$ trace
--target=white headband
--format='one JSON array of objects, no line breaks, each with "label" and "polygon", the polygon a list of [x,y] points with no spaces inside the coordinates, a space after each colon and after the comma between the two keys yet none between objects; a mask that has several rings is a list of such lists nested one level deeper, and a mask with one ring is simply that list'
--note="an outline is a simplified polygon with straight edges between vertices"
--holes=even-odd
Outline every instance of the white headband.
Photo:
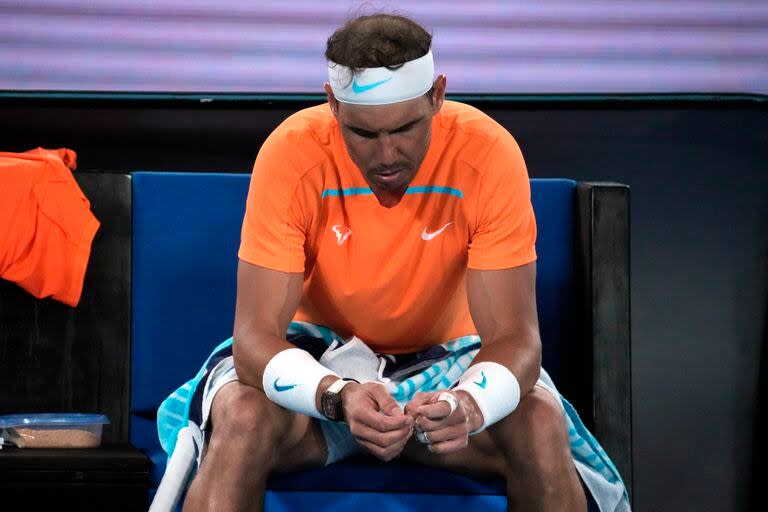
[{"label": "white headband", "polygon": [[329,82],[337,100],[343,103],[366,105],[379,105],[395,103],[409,100],[424,94],[429,91],[433,84],[434,78],[434,66],[433,55],[431,51],[423,56],[407,62],[397,69],[391,70],[385,67],[365,68],[355,76],[350,68],[329,61]]}]

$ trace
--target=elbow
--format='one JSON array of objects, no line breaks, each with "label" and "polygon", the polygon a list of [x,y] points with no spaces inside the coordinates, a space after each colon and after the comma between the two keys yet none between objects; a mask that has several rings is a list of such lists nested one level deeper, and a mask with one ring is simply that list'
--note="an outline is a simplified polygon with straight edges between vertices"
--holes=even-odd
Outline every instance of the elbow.
[{"label": "elbow", "polygon": [[540,334],[538,329],[534,329],[533,334],[531,337],[532,342],[532,350],[534,357],[534,361],[536,365],[540,367],[542,364],[542,354],[543,352],[541,339]]},{"label": "elbow", "polygon": [[232,349],[232,353],[235,369],[240,375],[241,368],[240,361],[242,358],[242,350],[243,344],[242,340],[243,338],[241,334],[237,330],[233,335]]},{"label": "elbow", "polygon": [[251,358],[248,348],[249,344],[248,340],[250,336],[237,329],[233,335],[232,352],[234,367],[238,377],[238,381],[244,384],[261,389],[262,385],[261,380],[252,369],[253,365],[250,364]]},{"label": "elbow", "polygon": [[526,337],[528,344],[527,352],[529,356],[528,360],[529,366],[535,373],[536,377],[531,385],[535,384],[535,380],[538,379],[539,371],[542,365],[543,353],[541,338],[537,327],[531,330]]},{"label": "elbow", "polygon": [[247,370],[246,372],[244,366],[241,362],[243,358],[241,350],[241,343],[238,342],[239,338],[237,336],[233,336],[232,350],[232,354],[234,366],[236,372],[238,376],[238,380],[242,382],[244,378],[247,379]]}]

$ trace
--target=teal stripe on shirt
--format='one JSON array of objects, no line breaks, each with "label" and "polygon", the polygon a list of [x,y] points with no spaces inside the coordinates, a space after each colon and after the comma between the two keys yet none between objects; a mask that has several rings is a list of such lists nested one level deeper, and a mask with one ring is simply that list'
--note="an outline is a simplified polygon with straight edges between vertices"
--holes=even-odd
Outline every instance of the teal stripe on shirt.
[{"label": "teal stripe on shirt", "polygon": [[[463,198],[463,193],[461,190],[449,187],[439,186],[417,186],[413,187],[409,187],[406,191],[405,194],[438,193],[453,195],[460,198]],[[331,196],[334,197],[360,195],[370,195],[374,193],[369,187],[356,187],[355,188],[339,189],[327,189],[322,192],[322,198]]]},{"label": "teal stripe on shirt", "polygon": [[439,186],[417,186],[413,187],[409,187],[406,191],[405,194],[432,193],[440,193],[453,195],[463,199],[463,193],[461,190],[449,187]]},{"label": "teal stripe on shirt", "polygon": [[357,187],[359,188],[335,189],[328,189],[324,190],[322,194],[322,198],[330,196],[341,196],[364,195],[368,195],[373,194],[372,189],[365,187]]}]

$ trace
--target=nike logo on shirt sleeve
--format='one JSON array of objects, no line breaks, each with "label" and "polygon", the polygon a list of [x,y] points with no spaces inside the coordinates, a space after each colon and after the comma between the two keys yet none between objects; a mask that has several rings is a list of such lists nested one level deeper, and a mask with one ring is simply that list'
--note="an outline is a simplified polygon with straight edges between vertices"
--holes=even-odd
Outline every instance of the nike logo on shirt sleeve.
[{"label": "nike logo on shirt sleeve", "polygon": [[427,241],[433,239],[442,233],[448,226],[452,224],[452,222],[446,223],[443,227],[436,231],[431,233],[429,233],[425,227],[421,235],[422,239]]}]

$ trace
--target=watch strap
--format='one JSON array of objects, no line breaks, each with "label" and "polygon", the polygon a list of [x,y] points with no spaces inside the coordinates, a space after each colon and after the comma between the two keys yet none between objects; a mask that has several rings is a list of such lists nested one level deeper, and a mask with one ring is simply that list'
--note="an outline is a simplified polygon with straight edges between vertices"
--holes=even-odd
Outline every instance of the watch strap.
[{"label": "watch strap", "polygon": [[321,398],[322,408],[322,412],[325,417],[334,421],[344,421],[343,406],[340,393],[345,386],[351,382],[360,383],[356,379],[346,378],[340,378],[332,383],[325,391]]},{"label": "watch strap", "polygon": [[349,378],[340,378],[334,382],[327,388],[326,392],[336,394],[340,393],[344,386],[345,386],[351,382],[359,383],[357,380]]}]

